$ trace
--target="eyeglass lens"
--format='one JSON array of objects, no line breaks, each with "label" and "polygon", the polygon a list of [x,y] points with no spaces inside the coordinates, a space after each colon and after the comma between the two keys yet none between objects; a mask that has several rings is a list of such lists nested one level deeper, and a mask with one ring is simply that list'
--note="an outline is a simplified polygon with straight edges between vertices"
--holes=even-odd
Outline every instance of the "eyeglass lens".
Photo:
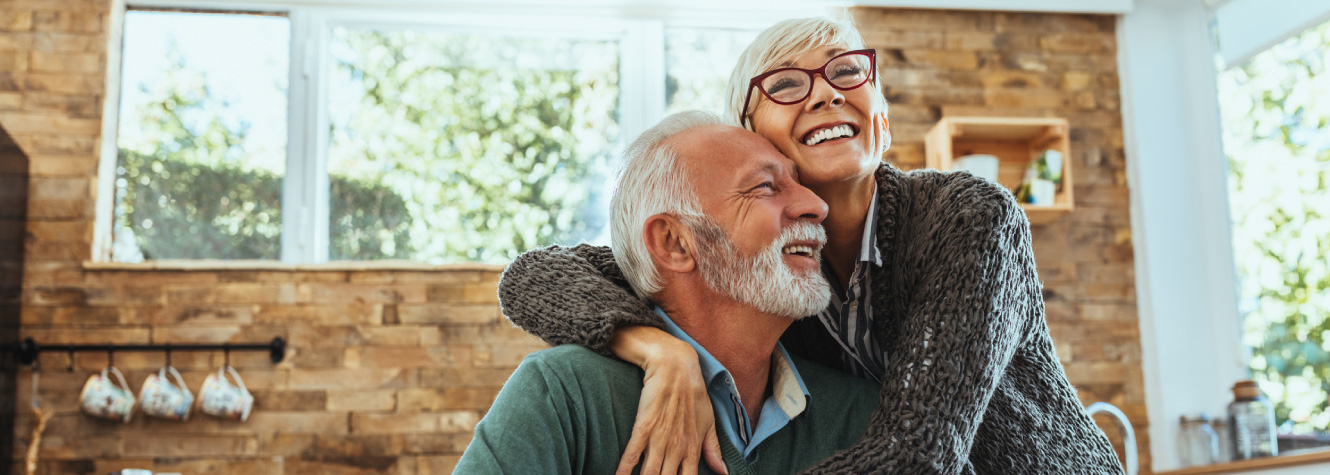
[{"label": "eyeglass lens", "polygon": [[[812,73],[799,69],[783,69],[761,80],[760,87],[769,97],[778,102],[796,102],[805,98],[811,91]],[[826,79],[837,88],[846,89],[857,87],[867,81],[870,74],[871,62],[869,56],[862,54],[849,54],[836,57],[826,64],[823,69]]]}]

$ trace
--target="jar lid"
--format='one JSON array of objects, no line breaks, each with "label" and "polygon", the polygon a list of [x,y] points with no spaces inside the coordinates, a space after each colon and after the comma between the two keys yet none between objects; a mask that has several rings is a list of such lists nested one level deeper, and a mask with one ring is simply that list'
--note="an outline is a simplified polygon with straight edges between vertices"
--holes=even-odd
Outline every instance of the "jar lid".
[{"label": "jar lid", "polygon": [[1241,399],[1252,399],[1260,396],[1260,390],[1255,381],[1249,380],[1243,380],[1235,383],[1232,388],[1232,391],[1235,397]]},{"label": "jar lid", "polygon": [[1198,413],[1184,414],[1180,416],[1180,423],[1199,422],[1210,422],[1210,415],[1206,412],[1200,412]]}]

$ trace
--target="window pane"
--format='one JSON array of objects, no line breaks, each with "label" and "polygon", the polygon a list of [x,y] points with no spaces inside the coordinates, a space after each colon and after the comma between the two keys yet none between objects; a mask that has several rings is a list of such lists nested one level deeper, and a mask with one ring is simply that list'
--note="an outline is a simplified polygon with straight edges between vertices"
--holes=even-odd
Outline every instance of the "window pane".
[{"label": "window pane", "polygon": [[1324,93],[1330,89],[1330,22],[1313,28],[1253,57],[1248,63],[1222,72],[1218,79],[1225,149],[1229,157],[1229,197],[1235,256],[1245,317],[1244,340],[1252,349],[1250,368],[1254,378],[1274,403],[1280,428],[1296,433],[1330,430],[1330,412],[1325,409],[1330,393],[1330,260],[1330,140],[1330,97]]},{"label": "window pane", "polygon": [[755,38],[759,31],[697,28],[669,28],[666,32],[666,88],[667,114],[687,110],[705,110],[726,116],[728,105],[724,103],[724,90],[741,53]]},{"label": "window pane", "polygon": [[289,20],[285,17],[232,14],[131,11],[126,13],[119,127],[113,260],[122,262],[178,258],[279,259],[280,201],[286,156]]},{"label": "window pane", "polygon": [[543,245],[604,239],[607,215],[606,164],[618,137],[618,45],[616,41],[397,30],[383,31],[335,27],[331,47],[335,66],[330,87],[331,130],[328,165],[331,185],[330,259],[408,259],[433,263],[477,262],[504,263],[526,250]]}]

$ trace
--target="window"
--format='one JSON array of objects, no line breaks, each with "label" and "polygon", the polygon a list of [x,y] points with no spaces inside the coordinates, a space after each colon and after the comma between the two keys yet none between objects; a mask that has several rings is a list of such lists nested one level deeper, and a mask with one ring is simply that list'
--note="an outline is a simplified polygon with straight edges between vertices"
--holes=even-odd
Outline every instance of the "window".
[{"label": "window", "polygon": [[113,254],[116,261],[188,258],[279,259],[282,181],[286,170],[289,19],[279,16],[141,11],[126,12],[116,175]]},{"label": "window", "polygon": [[1229,189],[1235,255],[1245,316],[1244,340],[1253,350],[1250,367],[1253,378],[1276,404],[1281,433],[1306,433],[1330,429],[1330,412],[1326,408],[1330,393],[1330,260],[1330,127],[1330,98],[1324,91],[1330,91],[1330,24],[1323,24],[1258,54],[1246,64],[1222,71],[1218,83],[1226,149],[1230,164]]},{"label": "window", "polygon": [[753,30],[734,30],[711,28],[677,27],[666,30],[665,52],[667,76],[666,80],[667,114],[688,110],[705,110],[723,115],[727,105],[724,101],[724,91],[731,73],[741,53],[755,38],[758,32]]},{"label": "window", "polygon": [[332,34],[331,135],[328,163],[331,185],[331,256],[332,260],[397,258],[431,262],[504,262],[535,246],[592,241],[606,231],[608,197],[601,191],[608,178],[608,159],[618,138],[618,42],[614,40],[530,37],[406,30],[390,31],[337,27]]},{"label": "window", "polygon": [[437,264],[471,262],[502,264],[528,249],[551,244],[606,243],[613,155],[627,140],[668,113],[691,108],[722,111],[724,86],[740,52],[756,34],[756,26],[666,24],[655,20],[600,18],[559,19],[536,15],[453,13],[310,7],[294,7],[277,13],[130,10],[125,16],[115,203],[110,259],[120,262],[160,259],[260,259],[312,264],[332,260],[406,260]]}]

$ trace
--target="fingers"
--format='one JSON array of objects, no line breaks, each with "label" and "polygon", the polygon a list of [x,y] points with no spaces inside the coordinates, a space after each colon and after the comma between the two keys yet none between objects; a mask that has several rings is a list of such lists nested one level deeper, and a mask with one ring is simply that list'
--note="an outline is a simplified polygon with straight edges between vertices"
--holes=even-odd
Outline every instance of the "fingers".
[{"label": "fingers", "polygon": [[660,444],[651,444],[647,449],[647,455],[640,474],[643,475],[658,475],[662,474],[662,465],[664,461],[664,449],[660,447]]},{"label": "fingers", "polygon": [[728,470],[725,464],[723,455],[719,446],[718,439],[714,431],[709,432],[702,446],[702,451],[706,462],[713,472],[723,475],[728,475]]},{"label": "fingers", "polygon": [[666,433],[658,432],[652,435],[652,440],[648,443],[646,460],[641,471],[641,475],[676,475],[682,470],[687,470],[689,462],[695,474],[699,458],[700,444],[690,437],[693,434],[686,432],[673,431]]},{"label": "fingers", "polygon": [[[673,446],[666,447],[664,457],[663,464],[661,468],[661,475],[676,475],[687,458],[687,452],[694,452],[679,444],[673,444]],[[692,465],[695,471],[698,457],[695,454],[692,458]]]},{"label": "fingers", "polygon": [[680,462],[679,475],[696,475],[698,472],[699,461],[702,451],[699,443],[689,443],[684,447],[685,451]]},{"label": "fingers", "polygon": [[[646,437],[650,434],[645,434],[646,430],[639,424],[635,424],[633,431],[627,446],[618,466],[615,473],[617,475],[631,475],[633,469],[638,463],[646,443]],[[644,471],[643,474],[648,473]]]}]

